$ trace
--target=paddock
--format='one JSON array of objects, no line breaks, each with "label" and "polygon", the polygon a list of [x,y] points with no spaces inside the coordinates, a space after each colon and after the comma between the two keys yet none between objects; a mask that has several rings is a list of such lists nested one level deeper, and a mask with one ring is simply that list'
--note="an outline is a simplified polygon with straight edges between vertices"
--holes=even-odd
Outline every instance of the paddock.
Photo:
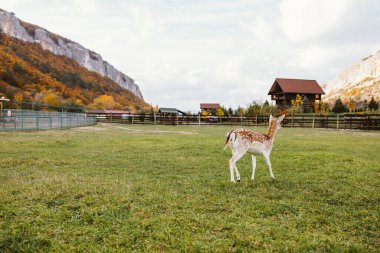
[{"label": "paddock", "polygon": [[[272,182],[263,158],[258,156],[255,181],[251,182],[251,159],[247,154],[237,163],[241,176],[241,183],[230,184],[228,162],[232,153],[223,150],[226,134],[234,126],[168,126],[109,124],[102,123],[94,126],[34,132],[0,132],[0,251],[115,251],[164,252],[193,251],[203,252],[216,251],[233,252],[272,251],[305,252],[348,251],[375,252],[380,248],[379,221],[379,184],[380,164],[378,158],[380,147],[380,133],[376,131],[360,131],[302,128],[282,128],[277,135],[271,157],[272,165],[276,180]],[[250,130],[265,132],[267,128],[248,126]]]}]

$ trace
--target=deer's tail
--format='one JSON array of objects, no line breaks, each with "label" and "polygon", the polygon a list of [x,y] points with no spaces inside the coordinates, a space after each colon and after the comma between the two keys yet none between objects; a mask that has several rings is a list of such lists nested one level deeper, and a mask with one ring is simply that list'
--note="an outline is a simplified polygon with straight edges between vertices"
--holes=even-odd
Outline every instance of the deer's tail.
[{"label": "deer's tail", "polygon": [[229,147],[231,142],[235,140],[233,139],[237,139],[236,138],[235,134],[236,135],[233,130],[227,134],[226,142],[225,145],[224,149],[225,151],[227,147]]}]

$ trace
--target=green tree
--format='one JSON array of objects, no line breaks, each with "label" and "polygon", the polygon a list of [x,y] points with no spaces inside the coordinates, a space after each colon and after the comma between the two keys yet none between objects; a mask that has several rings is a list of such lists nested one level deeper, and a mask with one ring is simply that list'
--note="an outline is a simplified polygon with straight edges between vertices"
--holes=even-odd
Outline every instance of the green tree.
[{"label": "green tree", "polygon": [[347,112],[348,110],[346,106],[342,103],[341,99],[337,99],[335,102],[334,106],[332,110],[332,111],[336,113],[340,113]]},{"label": "green tree", "polygon": [[373,95],[369,103],[368,104],[368,109],[372,111],[376,111],[379,107],[379,103],[375,101]]},{"label": "green tree", "polygon": [[228,111],[228,116],[233,116],[233,111],[231,107],[232,106],[230,106],[227,111]]},{"label": "green tree", "polygon": [[254,101],[247,107],[246,113],[245,115],[249,117],[254,117],[256,115],[260,115],[261,113],[261,106],[258,102]]}]

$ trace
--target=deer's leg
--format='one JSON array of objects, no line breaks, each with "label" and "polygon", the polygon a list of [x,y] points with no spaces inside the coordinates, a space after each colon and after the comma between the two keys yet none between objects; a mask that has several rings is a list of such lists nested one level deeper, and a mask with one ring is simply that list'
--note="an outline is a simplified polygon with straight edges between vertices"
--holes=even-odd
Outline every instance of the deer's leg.
[{"label": "deer's leg", "polygon": [[270,175],[274,181],[274,178],[275,180],[272,170],[272,168],[269,156],[269,154],[263,154],[264,157],[267,165],[269,169]]},{"label": "deer's leg", "polygon": [[237,181],[240,182],[240,175],[238,171],[236,166],[236,162],[243,156],[245,152],[242,152],[236,151],[232,153],[234,154],[233,155],[229,162],[230,164],[230,170],[231,178],[231,182],[235,182],[234,175],[234,168],[236,173],[237,179]]},{"label": "deer's leg", "polygon": [[255,173],[256,163],[256,156],[252,155],[252,175],[251,180],[254,180]]},{"label": "deer's leg", "polygon": [[234,162],[233,158],[234,156],[230,159],[229,163],[230,167],[230,172],[231,182],[235,182],[234,175]]},{"label": "deer's leg", "polygon": [[239,183],[240,181],[240,175],[237,168],[236,163],[235,161],[234,170],[235,168],[236,178]]}]

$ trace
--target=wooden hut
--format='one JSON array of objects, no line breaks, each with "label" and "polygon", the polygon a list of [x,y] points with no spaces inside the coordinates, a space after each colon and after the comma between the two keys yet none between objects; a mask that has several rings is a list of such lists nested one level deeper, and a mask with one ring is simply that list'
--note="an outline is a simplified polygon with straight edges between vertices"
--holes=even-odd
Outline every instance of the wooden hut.
[{"label": "wooden hut", "polygon": [[177,125],[178,123],[178,118],[179,114],[186,115],[184,112],[175,108],[161,108],[159,109],[160,117],[160,123],[162,124],[166,124]]},{"label": "wooden hut", "polygon": [[304,102],[303,108],[305,111],[310,110],[311,105],[317,101],[321,101],[321,96],[325,93],[321,87],[316,80],[294,79],[276,78],[268,93],[271,97],[272,100],[276,101],[276,105],[282,108],[287,108],[292,107],[291,100],[295,100],[297,95],[301,95],[303,101],[307,101],[308,105]]}]

